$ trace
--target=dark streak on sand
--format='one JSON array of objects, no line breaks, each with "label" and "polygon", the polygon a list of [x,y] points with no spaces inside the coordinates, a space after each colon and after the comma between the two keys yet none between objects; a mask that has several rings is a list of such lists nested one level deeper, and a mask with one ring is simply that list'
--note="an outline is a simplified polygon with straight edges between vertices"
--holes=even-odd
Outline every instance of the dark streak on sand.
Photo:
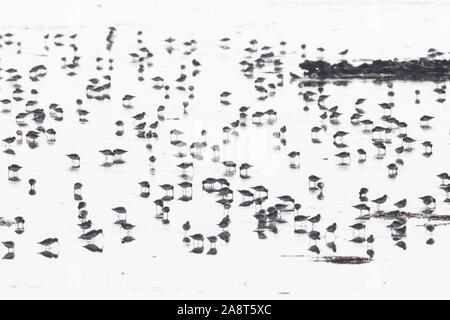
[{"label": "dark streak on sand", "polygon": [[[433,215],[425,213],[420,213],[402,212],[404,211],[397,212],[390,211],[386,212],[377,212],[370,215],[370,217],[375,218],[389,218],[394,219],[399,217],[416,218],[425,218],[430,220],[449,221],[450,221],[450,215],[441,215],[433,214]],[[363,218],[368,216],[369,215],[364,215]]]},{"label": "dark streak on sand", "polygon": [[[324,256],[322,257],[315,257],[311,259],[313,260],[311,261],[318,262],[326,262],[338,264],[362,264],[371,262],[374,259],[364,257],[354,256]],[[304,258],[302,257],[312,258],[307,256],[303,255],[281,255],[281,257],[299,257]]]},{"label": "dark streak on sand", "polygon": [[326,262],[338,264],[361,264],[368,263],[372,261],[372,259],[364,257],[352,256],[323,256],[325,257],[318,258],[313,261],[320,262]]}]

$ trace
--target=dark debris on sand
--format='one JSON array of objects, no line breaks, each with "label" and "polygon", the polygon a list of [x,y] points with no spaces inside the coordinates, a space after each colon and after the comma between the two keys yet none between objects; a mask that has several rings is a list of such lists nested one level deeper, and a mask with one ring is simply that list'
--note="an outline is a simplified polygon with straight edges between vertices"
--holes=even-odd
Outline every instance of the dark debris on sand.
[{"label": "dark debris on sand", "polygon": [[366,79],[389,80],[411,80],[420,81],[429,80],[433,81],[438,80],[445,80],[450,79],[450,60],[438,59],[421,58],[419,59],[403,61],[391,60],[375,60],[369,63],[363,63],[359,65],[353,65],[345,60],[334,64],[322,60],[316,61],[307,60],[299,64],[299,67],[305,70],[305,76],[312,78],[329,79],[351,79],[355,78]]},{"label": "dark debris on sand", "polygon": [[314,260],[314,261],[319,262],[325,262],[339,264],[362,264],[371,262],[373,260],[370,258],[354,256],[324,256]]},{"label": "dark debris on sand", "polygon": [[377,212],[370,215],[370,217],[377,218],[395,219],[400,217],[413,218],[422,218],[430,220],[446,221],[450,221],[450,215],[441,215],[426,213],[414,213],[401,211],[399,212],[392,211],[388,211],[386,212]]},{"label": "dark debris on sand", "polygon": [[[316,257],[312,258],[312,261],[317,262],[325,262],[339,264],[362,264],[371,262],[373,259],[365,257],[353,256],[324,256],[320,257]],[[300,255],[281,255],[281,257],[289,257],[304,258],[311,259],[311,257],[310,256]]]}]

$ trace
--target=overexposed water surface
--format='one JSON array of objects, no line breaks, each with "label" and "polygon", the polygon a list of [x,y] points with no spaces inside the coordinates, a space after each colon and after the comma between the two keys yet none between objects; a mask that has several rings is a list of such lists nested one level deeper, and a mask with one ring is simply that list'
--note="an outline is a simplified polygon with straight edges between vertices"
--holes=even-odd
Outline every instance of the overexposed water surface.
[{"label": "overexposed water surface", "polygon": [[[420,212],[424,207],[418,196],[431,195],[437,199],[436,214],[450,215],[450,209],[436,175],[450,170],[449,102],[437,103],[436,83],[394,81],[395,97],[389,98],[386,84],[376,85],[371,81],[352,81],[347,86],[325,85],[326,107],[337,105],[342,113],[340,124],[334,125],[325,120],[327,130],[319,133],[322,144],[312,144],[310,137],[310,127],[321,125],[317,104],[309,103],[310,111],[306,112],[296,82],[289,83],[289,72],[300,74],[301,43],[307,44],[306,55],[308,59],[318,59],[317,47],[325,47],[323,58],[333,61],[339,60],[338,52],[349,48],[348,60],[423,57],[431,47],[439,49],[448,57],[449,45],[441,35],[448,34],[450,6],[444,1],[225,1],[22,1],[2,5],[0,34],[12,32],[14,41],[22,41],[22,54],[16,55],[17,45],[0,48],[0,99],[12,99],[12,87],[5,69],[16,68],[23,77],[24,101],[12,103],[12,113],[0,113],[0,135],[2,139],[13,136],[18,128],[14,116],[24,111],[26,100],[36,100],[47,115],[42,127],[56,129],[56,142],[50,145],[43,134],[38,140],[39,147],[32,149],[25,143],[13,145],[16,155],[0,154],[0,191],[2,202],[0,216],[9,219],[22,215],[26,221],[24,234],[16,234],[14,228],[0,227],[0,241],[15,241],[15,260],[0,260],[0,298],[256,298],[449,298],[450,226],[440,225],[433,233],[434,245],[425,244],[430,237],[423,226],[425,219],[410,219],[407,224],[406,250],[396,247],[384,220],[369,220],[365,233],[375,237],[373,262],[360,265],[339,265],[312,261],[317,255],[307,250],[314,243],[305,235],[294,234],[293,212],[282,214],[288,223],[278,225],[278,234],[267,231],[267,239],[258,239],[253,207],[238,207],[242,197],[235,191],[262,184],[270,190],[266,206],[279,202],[276,196],[289,195],[302,204],[301,215],[322,214],[322,221],[314,228],[322,233],[333,221],[338,224],[335,241],[338,255],[366,256],[367,244],[350,243],[354,235],[350,227],[360,213],[351,206],[359,203],[358,192],[361,187],[369,188],[369,199],[390,195],[383,209],[393,209],[393,202],[408,198],[407,211]],[[230,242],[218,241],[216,256],[205,255],[210,245],[205,241],[205,253],[196,255],[183,242],[182,224],[189,219],[192,226],[189,234],[217,235],[221,230],[217,225],[224,215],[219,198],[202,190],[201,181],[208,177],[223,178],[226,168],[219,162],[213,162],[210,147],[216,143],[221,147],[221,160],[252,163],[249,180],[241,179],[238,174],[227,178],[235,192],[235,201],[231,209]],[[387,165],[396,159],[394,148],[402,144],[394,130],[385,158],[379,159],[369,134],[363,133],[363,126],[353,126],[349,121],[357,98],[367,98],[362,107],[375,125],[386,126],[378,103],[394,101],[393,116],[408,123],[408,135],[416,139],[413,151],[402,155],[404,163],[395,179],[388,178]],[[258,100],[253,80],[243,76],[239,62],[249,56],[244,50],[251,39],[257,39],[259,49],[266,44],[283,61],[284,85],[264,101]],[[75,182],[83,182],[82,195],[95,228],[102,228],[105,234],[95,240],[104,252],[93,253],[83,248],[72,187]],[[240,106],[250,106],[249,114],[273,108],[278,114],[277,122],[254,126],[249,119],[246,127],[237,128],[240,137],[230,136],[230,144],[222,144],[222,128],[238,118]],[[201,130],[206,129],[208,146],[203,151],[203,160],[175,157],[176,148],[169,144],[169,132],[175,128],[184,132],[183,138],[188,144],[201,140]],[[159,121],[158,138],[147,141],[136,137],[132,115],[145,111],[147,124],[157,120],[156,108],[165,105],[164,117],[180,119]],[[111,101],[86,100],[85,88],[90,78],[98,78],[111,74]],[[158,186],[164,183],[175,184],[175,199],[168,203],[170,224],[164,225],[156,218],[154,201],[165,194]],[[181,195],[179,162],[194,162],[193,199],[187,202],[177,200]],[[110,208],[126,206],[129,222],[136,225],[131,243],[120,243],[126,232],[114,224],[115,215]],[[352,156],[351,166],[339,166],[332,135],[338,130],[350,132],[344,139]],[[74,77],[68,77],[62,68],[61,57],[73,57],[68,35],[75,34],[81,60]],[[154,55],[143,73],[145,81],[138,81],[138,66],[128,55],[145,45]],[[60,243],[58,259],[49,259],[37,254],[43,249],[36,243],[48,237],[57,237]],[[105,168],[99,149],[125,148],[124,163]],[[186,64],[187,84],[194,86],[194,99],[176,88],[181,64]],[[309,192],[307,177],[312,174],[321,177],[325,185],[323,201],[317,198],[318,192]],[[47,75],[40,81],[31,83],[27,71],[40,63],[48,67]],[[160,75],[170,87],[170,99],[164,99],[164,90],[153,90],[151,78]],[[287,126],[286,145],[275,151],[272,133]],[[50,103],[58,103],[64,110],[64,121],[56,121],[47,114]],[[14,163],[21,165],[20,182],[7,181],[7,167]],[[293,150],[301,152],[300,169],[290,169],[287,154]],[[83,108],[89,111],[87,123],[79,123],[77,111],[77,98],[84,99]],[[108,25],[117,29],[112,52],[105,51]],[[141,198],[138,182],[145,180],[151,183],[150,198]],[[334,255],[326,245],[334,236],[317,241],[321,256]],[[82,167],[74,170],[65,154],[79,153]],[[198,49],[186,56],[183,42],[196,39]],[[429,129],[420,128],[419,118],[425,114],[434,116]],[[425,158],[421,141],[433,141],[433,155]],[[122,97],[127,94],[135,96],[132,109],[122,108]],[[115,135],[117,119],[125,121],[125,134],[119,137]],[[232,92],[227,107],[218,101],[222,91]],[[357,148],[367,150],[367,162],[358,164]],[[35,177],[37,194],[30,197],[27,181]],[[56,48],[51,37],[61,32],[64,45]],[[194,58],[202,63],[196,77],[191,76]],[[168,37],[175,38],[172,55],[166,51]],[[155,172],[150,172],[149,155],[156,155]],[[96,57],[104,57],[103,71],[96,70]],[[274,73],[254,72],[275,83]],[[220,48],[220,38],[230,37],[227,50]],[[24,133],[38,126],[29,118]],[[420,104],[414,104],[416,88],[421,90]],[[280,55],[279,42],[287,41],[284,55]],[[108,71],[108,58],[114,58],[114,71]],[[187,113],[183,115],[182,101],[189,101]],[[143,32],[141,45],[136,42],[139,29]],[[149,142],[154,146],[151,153],[144,146]],[[40,92],[32,98],[30,89]],[[8,252],[2,245],[0,256]]]}]

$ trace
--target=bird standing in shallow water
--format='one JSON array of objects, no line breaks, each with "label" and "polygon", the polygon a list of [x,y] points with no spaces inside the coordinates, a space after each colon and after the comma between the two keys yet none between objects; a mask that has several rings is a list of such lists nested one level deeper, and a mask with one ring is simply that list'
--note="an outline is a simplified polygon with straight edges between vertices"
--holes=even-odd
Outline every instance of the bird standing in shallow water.
[{"label": "bird standing in shallow water", "polygon": [[189,231],[191,227],[189,221],[186,221],[183,225],[182,227],[184,232],[184,235],[183,242],[188,243],[190,242],[190,238],[186,236],[187,231]]},{"label": "bird standing in shallow water", "polygon": [[321,220],[321,216],[322,215],[318,214],[317,215],[307,219],[312,225],[312,229],[313,228],[315,227],[313,226]]},{"label": "bird standing in shallow water", "polygon": [[[13,164],[8,167],[8,180],[12,181],[16,181],[19,180],[18,175],[18,171],[23,168],[22,167],[16,164]],[[12,171],[12,176],[11,174]]]},{"label": "bird standing in shallow water", "polygon": [[43,245],[46,249],[47,251],[48,249],[52,244],[56,243],[60,244],[59,243],[57,238],[48,238],[46,239],[41,241],[37,244]]},{"label": "bird standing in shallow water", "polygon": [[371,201],[377,204],[377,209],[379,212],[380,208],[380,205],[386,202],[386,201],[388,197],[387,195],[384,195],[381,197],[373,200]]},{"label": "bird standing in shallow water", "polygon": [[74,153],[70,154],[67,154],[67,158],[68,156],[72,161],[72,168],[79,168],[80,166],[80,156],[78,154]]},{"label": "bird standing in shallow water", "polygon": [[13,241],[4,241],[6,242],[2,242],[4,246],[8,249],[8,254],[10,251],[14,252],[15,244]]},{"label": "bird standing in shallow water", "polygon": [[103,232],[102,229],[98,229],[100,230],[92,230],[87,233],[82,234],[79,238],[80,239],[91,241],[95,239],[99,234],[102,234],[103,236]]},{"label": "bird standing in shallow water", "polygon": [[30,187],[29,194],[31,195],[35,195],[36,193],[35,187],[36,181],[35,179],[29,179],[29,183]]},{"label": "bird standing in shallow water", "polygon": [[200,246],[203,247],[204,238],[202,234],[193,234],[195,235],[191,235],[190,238],[192,238],[194,241],[201,242],[202,245]]},{"label": "bird standing in shallow water", "polygon": [[331,233],[335,236],[336,236],[335,233],[335,232],[337,228],[337,224],[335,223],[333,223],[333,224],[327,227],[326,229],[327,233]]}]

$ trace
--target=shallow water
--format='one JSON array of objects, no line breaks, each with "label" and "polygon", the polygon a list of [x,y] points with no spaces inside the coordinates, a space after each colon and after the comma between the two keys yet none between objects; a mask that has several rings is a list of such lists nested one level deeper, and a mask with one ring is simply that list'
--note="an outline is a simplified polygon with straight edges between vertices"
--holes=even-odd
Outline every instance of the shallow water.
[{"label": "shallow water", "polygon": [[[217,197],[202,190],[201,181],[207,177],[222,177],[225,172],[223,165],[211,161],[213,143],[222,146],[221,159],[255,165],[249,171],[251,178],[227,177],[234,191],[261,184],[269,188],[268,206],[280,202],[274,197],[287,194],[303,205],[300,214],[323,216],[315,228],[321,232],[334,221],[339,225],[336,234],[337,255],[366,256],[367,245],[348,242],[354,235],[350,227],[360,213],[350,206],[359,203],[358,192],[362,186],[369,188],[369,200],[388,194],[390,198],[381,208],[392,209],[394,202],[407,197],[409,212],[419,212],[424,206],[417,197],[429,194],[437,199],[437,214],[450,214],[437,174],[449,170],[449,102],[436,103],[435,83],[394,82],[395,97],[388,98],[386,84],[376,85],[369,81],[353,81],[346,86],[325,85],[326,107],[337,105],[343,114],[339,126],[326,121],[327,131],[319,133],[322,144],[312,144],[310,138],[310,127],[320,125],[318,109],[314,103],[306,113],[296,83],[288,83],[288,72],[300,73],[301,43],[307,43],[307,58],[317,59],[315,47],[324,46],[326,60],[337,61],[337,52],[349,47],[349,60],[423,56],[431,46],[448,53],[439,37],[440,32],[447,32],[449,7],[445,2],[416,2],[410,5],[403,2],[323,2],[287,1],[276,5],[269,1],[230,2],[226,7],[216,2],[180,3],[170,7],[157,0],[145,6],[139,1],[72,4],[48,0],[41,3],[41,9],[54,8],[53,14],[32,15],[18,12],[21,3],[10,4],[10,14],[2,17],[1,33],[12,32],[23,44],[23,53],[18,55],[9,47],[0,48],[0,99],[11,98],[12,89],[4,70],[14,67],[24,76],[25,100],[30,99],[29,89],[36,88],[40,93],[34,98],[45,111],[50,103],[57,103],[64,108],[64,120],[59,123],[48,116],[42,126],[56,129],[56,143],[48,144],[44,137],[38,138],[39,148],[32,149],[25,143],[13,147],[17,155],[0,154],[0,188],[3,200],[1,216],[10,219],[20,215],[26,219],[25,232],[19,236],[12,228],[0,227],[0,241],[12,240],[16,243],[15,260],[0,260],[0,271],[4,276],[0,285],[1,298],[290,298],[448,298],[448,226],[438,226],[433,233],[435,245],[426,245],[425,219],[410,219],[407,224],[406,251],[396,247],[384,220],[369,220],[365,234],[375,236],[373,262],[361,265],[338,265],[312,261],[318,256],[307,250],[313,244],[306,235],[293,234],[292,212],[282,213],[288,223],[279,225],[278,235],[267,231],[267,240],[257,239],[254,207],[237,207],[241,197],[237,192],[231,210],[230,243],[217,242],[217,256],[195,255],[182,242],[182,224],[188,219],[193,227],[190,233],[217,234],[221,231],[217,224],[224,217]],[[362,107],[376,125],[386,126],[378,103],[394,101],[393,116],[409,124],[408,135],[418,140],[413,151],[402,156],[404,163],[395,179],[388,178],[386,165],[396,160],[394,148],[402,144],[395,131],[385,157],[379,160],[369,134],[362,134],[363,127],[349,124],[354,102],[361,97],[368,98]],[[286,54],[282,56],[286,81],[276,94],[263,101],[258,101],[253,81],[241,75],[239,62],[247,56],[243,50],[253,38],[279,52],[278,41],[287,40]],[[183,180],[176,165],[185,161],[194,161],[193,201],[177,201],[182,190],[176,185],[167,226],[156,219],[154,201],[165,194],[157,185],[167,183],[175,185]],[[83,248],[72,189],[75,182],[83,182],[82,194],[95,228],[103,228],[105,236],[95,239],[104,252],[95,254]],[[69,48],[51,46],[48,57],[44,57],[44,34],[78,33],[77,42],[81,59],[77,77],[68,78],[61,68],[60,58],[71,54]],[[251,106],[250,113],[274,108],[278,113],[277,122],[254,126],[249,119],[247,127],[238,129],[239,137],[230,136],[231,143],[223,146],[221,128],[239,117],[238,108],[244,105]],[[176,128],[184,132],[183,141],[200,141],[202,128],[208,131],[208,146],[203,152],[203,160],[175,157],[176,149],[169,144],[169,131]],[[146,141],[136,137],[132,116],[143,111],[149,114],[147,124],[156,120],[156,107],[166,105],[165,117],[181,119],[160,121],[152,153],[145,148]],[[86,100],[84,89],[89,79],[111,73],[112,78],[111,101]],[[154,55],[151,67],[145,69],[143,82],[137,81],[137,65],[132,63],[128,53],[138,49],[135,33],[143,30],[143,43]],[[185,82],[195,86],[194,99],[188,100],[187,94],[174,89],[183,62],[187,67],[186,74],[191,74],[193,57],[202,63],[200,75]],[[124,245],[119,241],[127,233],[113,224],[116,218],[111,207],[126,206],[129,221],[137,226],[132,234],[137,240]],[[352,156],[351,166],[341,166],[333,155],[341,151],[332,145],[332,136],[338,129],[350,132],[344,139]],[[13,135],[17,127],[13,117],[26,109],[22,102],[12,104],[13,113],[0,113],[0,131],[2,139]],[[42,249],[36,242],[48,237],[58,237],[61,245],[58,259],[47,259],[38,254]],[[102,167],[103,158],[98,149],[126,148],[125,164]],[[325,184],[323,201],[308,190],[307,177],[312,174],[320,176]],[[28,69],[41,63],[47,66],[49,74],[41,81],[32,83],[28,78]],[[161,75],[171,87],[169,100],[164,99],[164,92],[152,89],[151,77]],[[287,125],[286,146],[275,151],[272,133]],[[96,56],[115,58],[114,71],[96,71]],[[117,26],[117,35],[111,55],[105,51],[107,26]],[[7,168],[12,162],[22,166],[19,182],[7,181]],[[90,111],[87,123],[79,123],[75,101],[78,97],[84,100],[83,108]],[[287,153],[294,150],[301,151],[300,169],[290,169]],[[151,183],[150,198],[140,198],[138,181],[147,180]],[[197,50],[189,56],[183,55],[182,42],[197,39]],[[79,153],[82,167],[72,170],[67,153]],[[424,114],[435,116],[428,130],[420,128],[419,119]],[[136,95],[132,109],[122,108],[122,97],[126,94]],[[425,158],[420,142],[433,141],[433,155]],[[166,54],[164,41],[169,35],[176,39],[172,55]],[[36,196],[28,196],[28,178],[37,178]],[[231,92],[229,107],[219,103],[219,94],[225,90]],[[125,121],[125,135],[116,137],[114,121]],[[367,150],[367,162],[358,164],[356,151],[359,147]],[[334,254],[321,239],[317,244],[323,256]],[[229,35],[231,50],[221,50],[219,39]],[[154,174],[150,171],[148,159],[151,153],[157,157]],[[420,104],[415,104],[414,89],[421,89]],[[185,115],[181,105],[186,99],[190,104]],[[35,128],[35,123],[28,121],[27,131]]]}]

